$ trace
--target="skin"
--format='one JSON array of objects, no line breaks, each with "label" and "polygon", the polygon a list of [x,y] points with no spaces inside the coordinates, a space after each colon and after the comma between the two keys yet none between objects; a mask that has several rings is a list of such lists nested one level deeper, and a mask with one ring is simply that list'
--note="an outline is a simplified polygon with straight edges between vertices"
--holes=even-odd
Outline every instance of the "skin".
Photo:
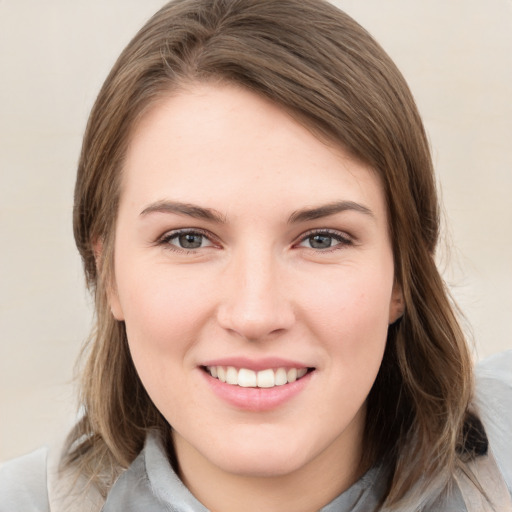
[{"label": "skin", "polygon": [[[200,501],[213,511],[289,510],[308,511],[320,509],[361,476],[360,462],[366,398],[377,374],[383,355],[388,327],[402,312],[401,290],[394,282],[393,261],[383,189],[375,173],[343,150],[324,143],[277,106],[235,85],[195,85],[182,92],[166,96],[144,116],[133,133],[125,164],[115,243],[115,283],[109,298],[114,318],[125,321],[131,354],[140,377],[154,403],[171,424],[181,478]],[[272,410],[254,411],[238,409],[213,392],[202,366],[204,362],[227,357],[243,357],[253,361],[276,356],[314,369],[301,391]],[[313,219],[296,212],[347,201],[350,208],[333,213],[322,211]],[[178,202],[214,210],[217,218],[197,218],[174,205]],[[195,231],[200,247],[184,250],[175,230]]]}]

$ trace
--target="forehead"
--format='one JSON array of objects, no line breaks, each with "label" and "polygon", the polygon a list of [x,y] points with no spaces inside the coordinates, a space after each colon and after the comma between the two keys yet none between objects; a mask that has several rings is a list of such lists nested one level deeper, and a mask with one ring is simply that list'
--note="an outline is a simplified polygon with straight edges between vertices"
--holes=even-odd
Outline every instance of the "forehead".
[{"label": "forehead", "polygon": [[223,203],[227,206],[242,193],[248,199],[257,195],[261,206],[280,207],[288,203],[291,209],[298,206],[292,202],[307,204],[329,202],[345,199],[374,203],[373,209],[385,209],[379,177],[369,167],[353,158],[340,146],[329,144],[317,137],[282,108],[267,100],[242,88],[230,85],[195,85],[187,90],[165,96],[143,116],[132,134],[125,161],[121,202],[128,197],[140,205],[170,197],[175,200],[190,202],[194,201]]}]

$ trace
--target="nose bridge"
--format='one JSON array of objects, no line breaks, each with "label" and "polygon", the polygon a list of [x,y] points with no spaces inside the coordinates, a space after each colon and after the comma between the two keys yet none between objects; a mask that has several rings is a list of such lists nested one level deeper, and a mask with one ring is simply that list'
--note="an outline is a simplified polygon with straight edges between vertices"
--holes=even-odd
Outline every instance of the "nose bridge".
[{"label": "nose bridge", "polygon": [[271,247],[253,247],[241,247],[233,253],[225,281],[224,300],[219,313],[219,320],[223,327],[249,340],[258,340],[289,328],[294,320],[293,309],[287,295],[281,265]]}]

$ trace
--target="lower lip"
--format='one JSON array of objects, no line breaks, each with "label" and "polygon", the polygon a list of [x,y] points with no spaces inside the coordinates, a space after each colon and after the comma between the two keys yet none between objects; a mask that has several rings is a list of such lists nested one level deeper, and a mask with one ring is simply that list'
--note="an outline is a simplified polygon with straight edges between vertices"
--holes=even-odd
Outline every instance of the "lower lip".
[{"label": "lower lip", "polygon": [[211,389],[219,398],[238,409],[255,412],[269,411],[278,408],[298,395],[309,383],[314,372],[309,372],[303,377],[294,382],[279,386],[275,386],[271,388],[247,388],[224,383],[218,379],[211,376],[206,372],[202,370],[201,371]]}]

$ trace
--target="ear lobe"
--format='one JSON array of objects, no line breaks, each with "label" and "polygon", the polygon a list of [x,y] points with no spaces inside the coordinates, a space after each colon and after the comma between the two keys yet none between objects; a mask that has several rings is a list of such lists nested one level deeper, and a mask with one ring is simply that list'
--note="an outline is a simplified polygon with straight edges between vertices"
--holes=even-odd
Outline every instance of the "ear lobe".
[{"label": "ear lobe", "polygon": [[107,295],[109,304],[113,317],[118,321],[124,321],[124,315],[117,291],[114,286],[108,286]]},{"label": "ear lobe", "polygon": [[405,309],[405,303],[403,298],[403,294],[401,285],[396,282],[394,283],[390,305],[389,316],[389,324],[391,325],[403,316]]},{"label": "ear lobe", "polygon": [[[106,292],[108,301],[113,317],[118,321],[124,321],[124,316],[115,284],[115,279],[112,275],[106,284]],[[99,239],[92,243],[97,273],[99,275],[101,271],[103,248],[103,240]]]},{"label": "ear lobe", "polygon": [[92,244],[93,251],[95,262],[97,273],[99,274],[100,270],[100,266],[101,258],[103,251],[103,240],[98,238]]}]

